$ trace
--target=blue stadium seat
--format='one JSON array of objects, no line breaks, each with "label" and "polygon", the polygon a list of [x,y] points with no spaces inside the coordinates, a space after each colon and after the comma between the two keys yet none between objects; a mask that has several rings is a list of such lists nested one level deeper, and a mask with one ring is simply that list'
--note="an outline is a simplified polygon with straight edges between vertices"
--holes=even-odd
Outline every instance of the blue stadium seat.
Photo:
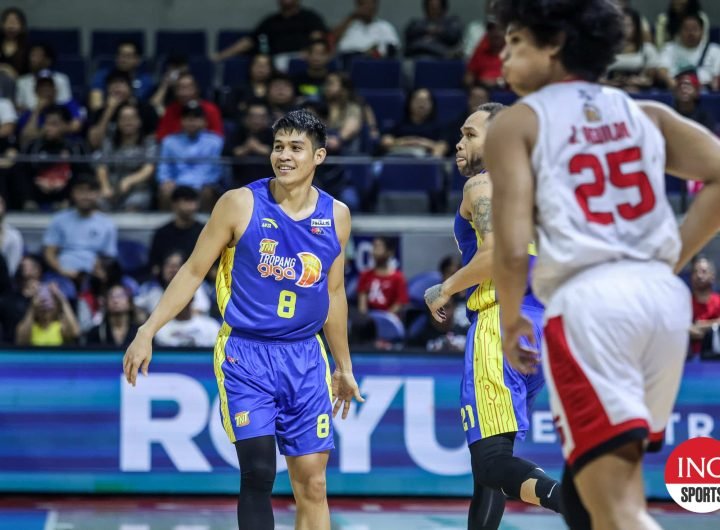
[{"label": "blue stadium seat", "polygon": [[369,315],[375,323],[377,331],[378,339],[385,340],[391,342],[399,342],[405,339],[405,330],[403,325],[399,318],[394,314],[386,311],[370,310]]},{"label": "blue stadium seat", "polygon": [[433,90],[432,92],[436,105],[436,118],[437,122],[443,125],[456,122],[466,111],[468,103],[467,93],[463,90]]},{"label": "blue stadium seat", "polygon": [[701,95],[700,102],[701,107],[712,117],[716,124],[716,130],[720,124],[720,93],[715,92],[713,93],[706,93]]},{"label": "blue stadium seat", "polygon": [[28,41],[32,44],[36,43],[49,45],[54,51],[57,56],[77,56],[81,55],[80,38],[80,33],[79,29],[47,29],[31,28]]},{"label": "blue stadium seat", "polygon": [[134,240],[121,240],[118,241],[118,261],[123,271],[130,274],[135,273],[143,269],[147,263],[149,250],[145,244]]},{"label": "blue stadium seat", "polygon": [[87,85],[87,74],[85,58],[79,57],[72,58],[68,57],[62,57],[57,60],[55,64],[55,69],[59,72],[65,73],[69,78],[71,85],[76,86]]},{"label": "blue stadium seat", "polygon": [[230,59],[223,63],[223,71],[222,82],[223,86],[232,87],[240,86],[246,83],[248,79],[250,62],[252,60],[248,57],[243,56]]},{"label": "blue stadium seat", "polygon": [[406,163],[384,163],[380,171],[379,178],[379,187],[381,191],[406,193],[407,192],[427,192],[438,191],[442,189],[442,173],[440,165],[427,163],[414,163],[410,160]]},{"label": "blue stadium seat", "polygon": [[350,164],[348,163],[343,166],[345,175],[355,188],[361,195],[367,191],[373,182],[371,168],[372,167],[370,163],[360,164]]},{"label": "blue stadium seat", "polygon": [[514,93],[509,91],[493,91],[491,94],[491,101],[503,104],[508,106],[513,104],[519,97]]},{"label": "blue stadium seat", "polygon": [[711,42],[720,43],[720,26],[715,26],[710,28],[710,31],[709,38]]},{"label": "blue stadium seat", "polygon": [[350,70],[350,74],[353,84],[356,89],[389,89],[401,87],[401,64],[399,60],[385,59],[369,59],[359,58],[352,61]]},{"label": "blue stadium seat", "polygon": [[463,89],[463,80],[466,68],[464,61],[460,60],[418,60],[415,62],[414,81],[413,86],[417,88],[421,87],[431,89]]},{"label": "blue stadium seat", "polygon": [[195,78],[201,93],[205,94],[212,88],[214,80],[214,63],[206,58],[196,57],[189,60],[189,69]]},{"label": "blue stadium seat", "polygon": [[[307,66],[307,62],[305,59],[297,58],[293,58],[289,60],[288,69],[288,75],[292,77],[301,74],[306,70]],[[340,69],[340,64],[336,57],[328,63],[328,71],[334,72]]]},{"label": "blue stadium seat", "polygon": [[118,43],[128,41],[136,43],[139,48],[141,57],[145,54],[145,34],[143,30],[126,30],[122,31],[108,30],[93,30],[91,36],[91,52],[90,57],[93,58],[104,55],[114,56],[116,54]]},{"label": "blue stadium seat", "polygon": [[629,94],[633,99],[646,100],[650,100],[655,101],[671,106],[673,105],[673,96],[671,92],[667,91],[658,91],[654,90],[640,93],[633,93]]},{"label": "blue stadium seat", "polygon": [[155,53],[160,56],[184,55],[188,57],[198,56],[207,57],[207,39],[206,32],[202,30],[173,31],[161,30],[156,33],[155,43],[156,41]]},{"label": "blue stadium seat", "polygon": [[437,271],[427,271],[429,272],[419,273],[408,280],[408,294],[411,302],[414,306],[422,308],[425,307],[424,294],[428,288],[441,282],[442,280],[440,273]]},{"label": "blue stadium seat", "polygon": [[252,30],[219,30],[217,37],[216,46],[217,51],[222,50],[230,46],[239,40],[243,37],[252,35]]},{"label": "blue stadium seat", "polygon": [[387,90],[358,90],[358,94],[370,105],[374,112],[381,132],[386,132],[393,128],[403,118],[405,103],[405,93],[399,89],[391,89]]}]

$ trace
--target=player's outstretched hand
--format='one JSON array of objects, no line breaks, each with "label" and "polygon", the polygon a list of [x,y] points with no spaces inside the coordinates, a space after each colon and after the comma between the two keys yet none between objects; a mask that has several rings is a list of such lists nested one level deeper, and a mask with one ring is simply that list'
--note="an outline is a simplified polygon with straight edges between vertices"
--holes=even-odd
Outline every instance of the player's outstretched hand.
[{"label": "player's outstretched hand", "polygon": [[[503,352],[513,368],[524,374],[531,374],[536,373],[540,362],[540,358],[538,350],[539,346],[536,341],[533,324],[528,320],[521,316],[514,324],[507,326],[502,330],[503,336]],[[526,340],[524,344],[521,340],[524,336]],[[529,348],[525,344],[530,344]]]},{"label": "player's outstretched hand", "polygon": [[360,402],[366,401],[361,395],[359,389],[352,372],[344,372],[336,369],[332,376],[332,396],[334,401],[333,414],[334,418],[343,405],[342,419],[346,419],[353,398]]},{"label": "player's outstretched hand", "polygon": [[148,369],[152,356],[152,338],[148,338],[139,331],[125,353],[123,360],[123,369],[126,379],[131,385],[135,386],[139,369],[147,377]]},{"label": "player's outstretched hand", "polygon": [[433,318],[440,322],[444,322],[447,317],[444,307],[448,302],[450,298],[450,296],[442,292],[442,284],[437,284],[425,290],[424,298],[426,303],[432,314]]}]

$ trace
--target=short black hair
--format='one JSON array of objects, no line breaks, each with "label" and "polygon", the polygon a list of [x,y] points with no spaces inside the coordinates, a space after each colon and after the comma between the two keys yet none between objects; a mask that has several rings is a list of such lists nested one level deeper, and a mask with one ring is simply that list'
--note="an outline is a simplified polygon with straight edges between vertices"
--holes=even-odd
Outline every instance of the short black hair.
[{"label": "short black hair", "polygon": [[555,43],[564,35],[564,41],[560,56],[561,61],[567,71],[586,81],[597,81],[614,61],[624,41],[624,27],[622,13],[617,2],[613,0],[496,0],[493,6],[495,14],[503,27],[515,24],[530,31],[539,47]]},{"label": "short black hair", "polygon": [[272,126],[273,136],[275,137],[279,131],[293,131],[306,134],[313,145],[314,149],[325,148],[327,139],[327,133],[325,124],[315,115],[309,111],[301,109],[292,111],[288,113],[276,121]]},{"label": "short black hair", "polygon": [[[441,8],[443,12],[447,12],[448,10],[448,0],[440,0]],[[423,10],[427,13],[428,9],[428,5],[430,0],[423,0]]]},{"label": "short black hair", "polygon": [[126,84],[132,88],[132,80],[129,74],[125,72],[115,69],[108,73],[105,80],[105,88],[109,87],[113,83],[118,82],[122,82]]},{"label": "short black hair", "polygon": [[55,63],[56,59],[56,54],[53,48],[49,44],[41,42],[42,43],[34,43],[28,48],[31,50],[36,48],[42,50],[44,55],[49,59],[51,65]]},{"label": "short black hair", "polygon": [[97,178],[94,174],[86,172],[82,172],[72,178],[69,184],[71,189],[74,189],[81,186],[85,186],[90,188],[94,190],[99,190],[101,186]]},{"label": "short black hair", "polygon": [[680,18],[678,31],[686,19],[695,19],[699,24],[702,29],[705,26],[704,21],[700,14],[696,12],[685,12]]},{"label": "short black hair", "polygon": [[503,110],[506,106],[500,103],[494,102],[489,102],[480,105],[477,107],[476,112],[484,112],[488,113],[487,123],[495,118],[499,112]]},{"label": "short black hair", "polygon": [[64,123],[68,123],[73,119],[68,108],[63,105],[54,104],[49,106],[43,111],[43,115],[46,119],[51,115],[56,115],[60,117]]},{"label": "short black hair", "polygon": [[199,195],[198,191],[191,187],[187,186],[177,186],[173,191],[171,195],[171,202],[186,201],[199,201]]}]

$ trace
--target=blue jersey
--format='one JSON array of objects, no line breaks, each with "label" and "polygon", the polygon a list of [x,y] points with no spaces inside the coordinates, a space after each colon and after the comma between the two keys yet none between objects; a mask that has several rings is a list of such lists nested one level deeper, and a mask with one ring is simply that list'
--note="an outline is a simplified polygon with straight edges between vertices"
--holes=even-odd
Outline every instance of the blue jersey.
[{"label": "blue jersey", "polygon": [[[465,219],[458,210],[455,217],[454,226],[454,236],[461,254],[462,265],[466,266],[471,260],[482,243],[482,237],[475,227],[471,220]],[[467,306],[468,316],[473,322],[477,312],[485,310],[497,303],[495,287],[493,280],[489,278],[467,290]],[[528,249],[530,264],[527,282],[526,294],[523,301],[524,305],[543,307],[531,292],[531,271],[536,259],[535,245],[531,244]]]},{"label": "blue jersey", "polygon": [[341,248],[334,226],[333,198],[320,190],[316,209],[308,218],[298,221],[291,219],[279,206],[270,192],[270,177],[254,182],[247,186],[253,193],[254,203],[251,220],[245,232],[236,245],[225,249],[221,256],[216,285],[219,308],[226,324],[234,335],[262,341],[299,341],[311,337],[320,331],[327,318],[329,306],[327,275]]}]

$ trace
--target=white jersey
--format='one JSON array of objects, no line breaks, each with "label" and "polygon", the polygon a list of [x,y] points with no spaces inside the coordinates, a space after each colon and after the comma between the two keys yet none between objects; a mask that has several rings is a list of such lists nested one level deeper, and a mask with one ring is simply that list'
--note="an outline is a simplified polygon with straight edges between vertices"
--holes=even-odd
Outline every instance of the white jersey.
[{"label": "white jersey", "polygon": [[678,227],[665,192],[665,141],[657,127],[630,97],[620,90],[582,81],[573,81],[550,85],[520,100],[535,111],[539,122],[537,141],[532,154],[532,165],[536,179],[535,192],[538,256],[533,272],[533,291],[545,305],[557,288],[577,273],[601,264],[625,260],[645,262],[656,261],[674,266],[679,256],[680,242]]}]

